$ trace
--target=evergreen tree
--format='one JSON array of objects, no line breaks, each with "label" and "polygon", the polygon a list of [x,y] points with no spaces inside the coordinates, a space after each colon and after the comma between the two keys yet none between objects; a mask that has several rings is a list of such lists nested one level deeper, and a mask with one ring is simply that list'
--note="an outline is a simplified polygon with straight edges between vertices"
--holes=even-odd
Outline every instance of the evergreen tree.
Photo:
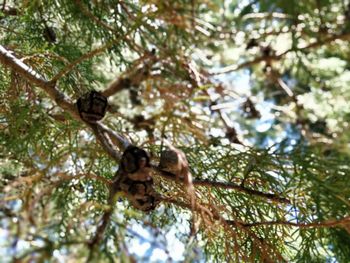
[{"label": "evergreen tree", "polygon": [[2,0],[0,6],[0,242],[1,262],[333,262],[350,262],[350,151],[349,147],[350,93],[350,2],[345,0],[284,1],[280,0],[213,0],[176,0],[172,1],[150,0],[129,1],[107,0],[56,0],[36,1]]}]

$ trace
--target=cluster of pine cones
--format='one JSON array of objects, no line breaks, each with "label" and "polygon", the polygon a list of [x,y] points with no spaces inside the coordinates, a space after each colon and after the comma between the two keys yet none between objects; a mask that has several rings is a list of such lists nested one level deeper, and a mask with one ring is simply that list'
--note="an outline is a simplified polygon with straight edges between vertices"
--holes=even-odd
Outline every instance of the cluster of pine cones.
[{"label": "cluster of pine cones", "polygon": [[[152,170],[150,166],[150,159],[147,153],[142,149],[135,146],[130,146],[124,151],[113,185],[113,193],[123,192],[133,207],[140,210],[147,212],[155,209],[160,202],[160,198],[153,186],[153,180],[151,174]],[[105,115],[108,104],[107,98],[100,93],[95,91],[92,91],[80,97],[77,101],[77,106],[81,119],[89,123],[94,123],[102,119]]]},{"label": "cluster of pine cones", "polygon": [[142,149],[135,146],[129,146],[124,152],[120,164],[119,170],[117,171],[116,178],[114,185],[116,191],[120,191],[124,193],[133,207],[146,212],[154,210],[160,201],[160,197],[153,187],[152,170],[150,166],[150,160],[148,154]]}]

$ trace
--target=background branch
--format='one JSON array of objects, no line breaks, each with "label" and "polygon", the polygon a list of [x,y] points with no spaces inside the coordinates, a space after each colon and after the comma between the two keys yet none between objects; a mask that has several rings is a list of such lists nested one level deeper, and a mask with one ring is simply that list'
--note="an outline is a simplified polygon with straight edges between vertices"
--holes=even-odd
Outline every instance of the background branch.
[{"label": "background branch", "polygon": [[209,71],[209,75],[217,75],[224,74],[240,70],[241,69],[249,67],[264,61],[268,61],[279,60],[286,55],[291,52],[305,51],[306,50],[316,48],[324,45],[329,44],[336,40],[349,40],[350,36],[350,33],[342,33],[344,34],[334,35],[325,38],[324,40],[315,42],[300,48],[294,49],[296,48],[291,48],[285,51],[280,54],[276,55],[261,56],[254,59],[250,61],[244,62],[240,64],[228,65],[230,66],[223,67],[218,70]]},{"label": "background branch", "polygon": [[126,89],[132,86],[139,86],[141,82],[148,78],[150,75],[150,70],[153,65],[158,59],[152,54],[147,54],[142,57],[136,60],[130,68],[121,76],[109,84],[107,88],[101,93],[107,97],[111,96],[124,89]]}]

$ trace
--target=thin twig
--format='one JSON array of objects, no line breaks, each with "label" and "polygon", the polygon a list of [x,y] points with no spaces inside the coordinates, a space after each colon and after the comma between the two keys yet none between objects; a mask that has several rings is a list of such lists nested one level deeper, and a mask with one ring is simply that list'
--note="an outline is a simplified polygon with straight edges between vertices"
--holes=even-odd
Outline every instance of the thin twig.
[{"label": "thin twig", "polygon": [[[247,228],[262,226],[270,226],[279,225],[290,226],[300,228],[302,229],[307,228],[313,228],[326,227],[330,228],[335,227],[339,227],[345,225],[349,225],[350,223],[350,216],[349,216],[344,217],[344,218],[336,220],[328,220],[319,222],[303,223],[297,223],[286,221],[276,220],[278,221],[264,221],[260,222],[248,223],[241,221],[229,220],[225,220],[226,223],[231,226],[238,227],[236,226],[245,227],[249,227]],[[162,198],[162,201],[166,203],[170,203],[183,208],[186,209],[191,209],[191,205],[181,201],[169,198]],[[217,216],[212,219],[215,219],[220,220]]]},{"label": "thin twig", "polygon": [[277,19],[291,19],[295,20],[295,17],[292,16],[288,14],[280,13],[276,12],[273,12],[269,13],[250,13],[241,17],[242,20],[255,19],[266,19],[270,18]]},{"label": "thin twig", "polygon": [[111,27],[107,24],[104,22],[100,20],[89,11],[80,0],[75,0],[76,5],[80,7],[79,8],[82,12],[86,16],[90,18],[97,24],[102,26],[103,27],[107,28],[109,30],[119,34],[115,29]]},{"label": "thin twig", "polygon": [[[280,253],[272,248],[270,245],[261,241],[254,231],[250,230],[250,228],[244,226],[244,224],[237,220],[233,221],[227,220],[222,216],[217,208],[209,204],[205,205],[197,204],[195,208],[199,213],[203,214],[207,214],[213,221],[218,221],[225,227],[233,226],[240,229],[251,237],[254,242],[254,246],[259,249],[262,253],[265,260],[267,260],[263,262],[272,262],[272,255],[276,256],[279,262],[286,262]],[[183,208],[192,210],[193,209],[191,204],[188,204],[181,201],[175,200],[171,198],[162,198],[162,201],[166,203],[170,203]],[[235,233],[232,228],[228,228],[224,229],[229,231]],[[209,205],[211,209],[209,209],[205,206]]]},{"label": "thin twig", "polygon": [[101,46],[86,53],[77,59],[72,62],[56,74],[51,80],[51,82],[55,82],[57,81],[72,70],[78,65],[84,61],[93,57],[100,53],[104,52],[104,51],[112,46],[116,43],[120,41],[119,39],[114,39],[116,40],[111,41],[106,44]]},{"label": "thin twig", "polygon": [[[256,196],[270,200],[278,203],[291,204],[290,200],[277,194],[261,192],[261,191],[251,189],[244,186],[229,182],[222,182],[206,180],[194,179],[192,182],[194,186],[200,186],[213,187],[225,189],[231,189],[244,193],[251,195]],[[157,167],[153,165],[153,169],[162,177],[173,181],[176,181],[176,177],[171,173],[161,170]]]},{"label": "thin twig", "polygon": [[[331,228],[332,227],[337,227],[350,224],[350,216],[348,216],[338,220],[329,220],[321,222],[303,223],[299,223],[277,220],[279,221],[268,221],[260,222],[248,223],[240,222],[244,227],[248,227],[267,226],[280,225],[291,226],[301,228],[312,228],[327,227]],[[227,220],[227,223],[234,226],[236,222],[231,220]]]},{"label": "thin twig", "polygon": [[68,73],[83,61],[93,57],[111,47],[117,43],[122,41],[123,40],[127,42],[131,47],[133,46],[129,39],[128,40],[128,35],[133,29],[129,30],[125,35],[121,36],[119,31],[111,27],[107,24],[100,20],[95,16],[82,4],[80,0],[75,0],[76,3],[84,14],[88,17],[90,18],[96,23],[106,28],[114,33],[114,35],[118,36],[117,38],[99,47],[88,52],[77,59],[63,69],[53,77],[51,81],[55,82]]},{"label": "thin twig", "polygon": [[108,97],[113,95],[122,90],[131,86],[138,86],[141,82],[150,77],[150,69],[157,59],[153,54],[147,54],[136,60],[128,70],[118,78],[111,82],[108,86],[102,93],[104,96]]},{"label": "thin twig", "polygon": [[[129,39],[128,35],[137,27],[133,27],[123,35],[121,35],[121,31],[114,28],[102,21],[97,17],[79,0],[75,0],[75,2],[79,7],[83,14],[89,18],[93,21],[98,25],[103,27],[110,31],[120,40],[122,40],[129,44],[130,48],[136,52],[137,53],[142,53],[142,48],[139,47]],[[122,3],[118,3],[121,4],[122,6]]]}]

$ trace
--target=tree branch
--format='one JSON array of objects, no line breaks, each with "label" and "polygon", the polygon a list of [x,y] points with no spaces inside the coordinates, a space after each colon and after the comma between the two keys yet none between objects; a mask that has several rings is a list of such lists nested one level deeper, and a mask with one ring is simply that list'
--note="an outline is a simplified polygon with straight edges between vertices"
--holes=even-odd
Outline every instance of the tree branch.
[{"label": "tree branch", "polygon": [[243,20],[254,19],[290,19],[294,20],[296,19],[292,16],[291,15],[277,12],[273,12],[271,13],[250,13],[243,16],[242,17],[241,19]]},{"label": "tree branch", "polygon": [[[303,223],[297,223],[286,221],[264,221],[262,222],[248,223],[241,222],[239,223],[245,227],[270,226],[277,225],[281,225],[290,226],[301,228],[314,228],[329,227],[329,228],[333,227],[337,227],[350,224],[350,216],[348,216],[338,220],[329,220],[321,222]],[[227,223],[234,226],[236,225],[236,221],[228,220],[227,219]]]},{"label": "tree branch", "polygon": [[88,123],[88,125],[92,130],[94,132],[95,136],[100,143],[101,145],[108,154],[115,160],[119,160],[121,157],[120,153],[118,152],[114,149],[113,144],[110,139],[105,136],[104,136],[103,132],[97,123]]},{"label": "tree branch", "polygon": [[[229,182],[221,182],[206,180],[194,179],[192,182],[194,186],[200,186],[213,187],[225,189],[231,189],[240,192],[270,200],[278,203],[291,204],[290,200],[277,194],[269,193],[265,193],[260,191],[247,188],[244,186]],[[164,178],[169,179],[167,180],[177,181],[175,176],[171,173],[161,170],[158,167],[154,166],[152,168],[161,176]],[[180,181],[179,183],[184,183]]]},{"label": "tree branch", "polygon": [[108,127],[101,123],[98,123],[97,127],[103,134],[107,134],[113,143],[117,145],[120,150],[121,151],[123,152],[131,143],[126,137],[121,135],[122,134],[117,133]]},{"label": "tree branch", "polygon": [[[278,262],[286,262],[280,253],[267,243],[262,242],[255,232],[250,229],[251,228],[246,227],[238,221],[231,221],[234,222],[234,227],[240,228],[244,233],[248,234],[250,238],[254,241],[254,246],[261,251],[263,259],[267,260],[263,262],[275,262],[271,259],[275,256]],[[225,228],[231,226],[226,219],[222,216],[217,208],[211,205],[211,209],[207,208],[207,207],[200,204],[197,204],[195,208],[197,212],[203,215],[205,214],[215,221],[219,221],[222,225],[226,231],[235,232],[232,228]],[[184,208],[192,210],[192,205],[176,200],[168,198],[163,198],[162,201],[176,205]],[[238,238],[235,234],[235,238]]]},{"label": "tree branch", "polygon": [[114,35],[118,36],[117,38],[99,47],[88,52],[80,57],[64,68],[53,77],[51,81],[55,82],[68,73],[84,60],[91,58],[96,55],[103,52],[107,49],[111,47],[115,44],[123,40],[127,42],[130,46],[131,47],[138,52],[134,46],[136,46],[129,40],[128,36],[131,31],[134,30],[133,28],[127,32],[123,35],[119,34],[121,33],[115,29],[111,27],[107,24],[100,20],[95,16],[84,6],[80,0],[75,0],[76,5],[77,4],[84,15],[90,18],[97,24],[107,29],[112,32],[113,32]]},{"label": "tree branch", "polygon": [[30,82],[35,84],[41,88],[63,109],[67,111],[76,119],[80,119],[79,114],[77,110],[71,100],[62,93],[56,88],[56,82],[49,82],[41,75],[32,68],[24,63],[19,59],[14,56],[11,51],[9,51],[0,44],[0,60],[2,64],[9,67],[14,70]]},{"label": "tree branch", "polygon": [[150,75],[150,69],[157,59],[153,54],[147,54],[136,60],[133,64],[123,75],[112,82],[109,85],[102,93],[103,95],[107,97],[111,96],[115,94],[123,89],[128,88],[131,86],[138,86],[143,80],[147,79]]},{"label": "tree branch", "polygon": [[281,197],[279,194],[267,193],[256,190],[255,190],[239,185],[229,182],[218,182],[207,180],[200,180],[196,179],[198,180],[193,180],[193,184],[197,186],[205,186],[216,187],[226,189],[233,189],[239,192],[245,193],[247,194],[256,196],[280,203],[291,204],[290,200],[284,197]]},{"label": "tree branch", "polygon": [[134,51],[138,53],[142,53],[143,48],[140,48],[134,43],[130,40],[128,36],[130,32],[131,32],[137,27],[133,27],[123,35],[121,35],[121,31],[112,27],[106,23],[102,21],[91,12],[81,1],[82,0],[75,0],[75,3],[80,9],[84,15],[92,20],[96,24],[112,32],[114,34],[113,35],[117,36],[119,40],[123,40],[130,45],[130,48],[134,50]]},{"label": "tree branch", "polygon": [[51,82],[55,82],[57,81],[72,70],[79,64],[83,62],[83,61],[91,58],[98,54],[103,52],[107,49],[114,45],[115,43],[119,42],[119,39],[117,39],[107,43],[84,54],[83,55],[72,62],[56,74],[51,80]]},{"label": "tree branch", "polygon": [[[11,7],[7,7],[3,6],[2,10],[1,11],[4,15],[9,16],[17,16],[19,14],[19,10],[15,8]],[[4,17],[0,15],[0,19]],[[5,1],[2,3],[5,5]]]},{"label": "tree branch", "polygon": [[[249,228],[253,227],[266,226],[280,225],[296,227],[301,229],[312,228],[317,228],[326,227],[328,228],[337,227],[350,224],[350,215],[343,218],[336,220],[328,220],[320,222],[302,223],[297,223],[286,221],[266,221],[251,223],[247,223],[242,221],[234,220],[224,220],[224,222],[231,226],[238,227],[245,227]],[[192,209],[191,205],[181,201],[168,198],[162,198],[163,202],[172,204],[181,207],[185,209]],[[221,218],[215,215],[213,219],[220,220]]]},{"label": "tree branch", "polygon": [[106,28],[111,31],[118,34],[118,36],[120,32],[117,32],[116,29],[115,29],[111,27],[107,24],[104,22],[100,20],[89,11],[84,5],[81,1],[82,0],[74,0],[75,4],[77,5],[84,15],[90,18],[97,24],[101,26]]},{"label": "tree branch", "polygon": [[[21,60],[12,55],[12,53],[0,45],[0,62],[18,73],[24,78],[28,81],[36,85],[44,90],[56,103],[61,108],[69,113],[75,119],[82,122],[77,109],[75,105],[65,94],[60,92],[57,88],[55,81],[48,81],[41,75],[32,68],[23,63]],[[97,123],[93,125],[88,124],[95,134],[98,140],[111,157],[118,161],[120,156],[120,155],[113,147],[109,141],[104,135],[104,133],[107,133],[113,142],[118,142],[116,143],[119,148],[122,152],[130,143],[126,138],[112,131],[107,127],[100,123]]]},{"label": "tree branch", "polygon": [[291,48],[278,55],[265,56],[261,56],[254,59],[250,61],[244,62],[240,64],[236,64],[221,68],[222,69],[214,70],[210,72],[209,71],[209,75],[217,75],[224,74],[240,70],[241,69],[249,67],[264,61],[268,61],[279,60],[286,55],[291,52],[302,51],[315,48],[331,43],[336,40],[348,40],[350,37],[350,33],[344,33],[342,34],[329,36],[322,41],[315,42],[308,45],[307,46],[296,49],[295,48]]}]

